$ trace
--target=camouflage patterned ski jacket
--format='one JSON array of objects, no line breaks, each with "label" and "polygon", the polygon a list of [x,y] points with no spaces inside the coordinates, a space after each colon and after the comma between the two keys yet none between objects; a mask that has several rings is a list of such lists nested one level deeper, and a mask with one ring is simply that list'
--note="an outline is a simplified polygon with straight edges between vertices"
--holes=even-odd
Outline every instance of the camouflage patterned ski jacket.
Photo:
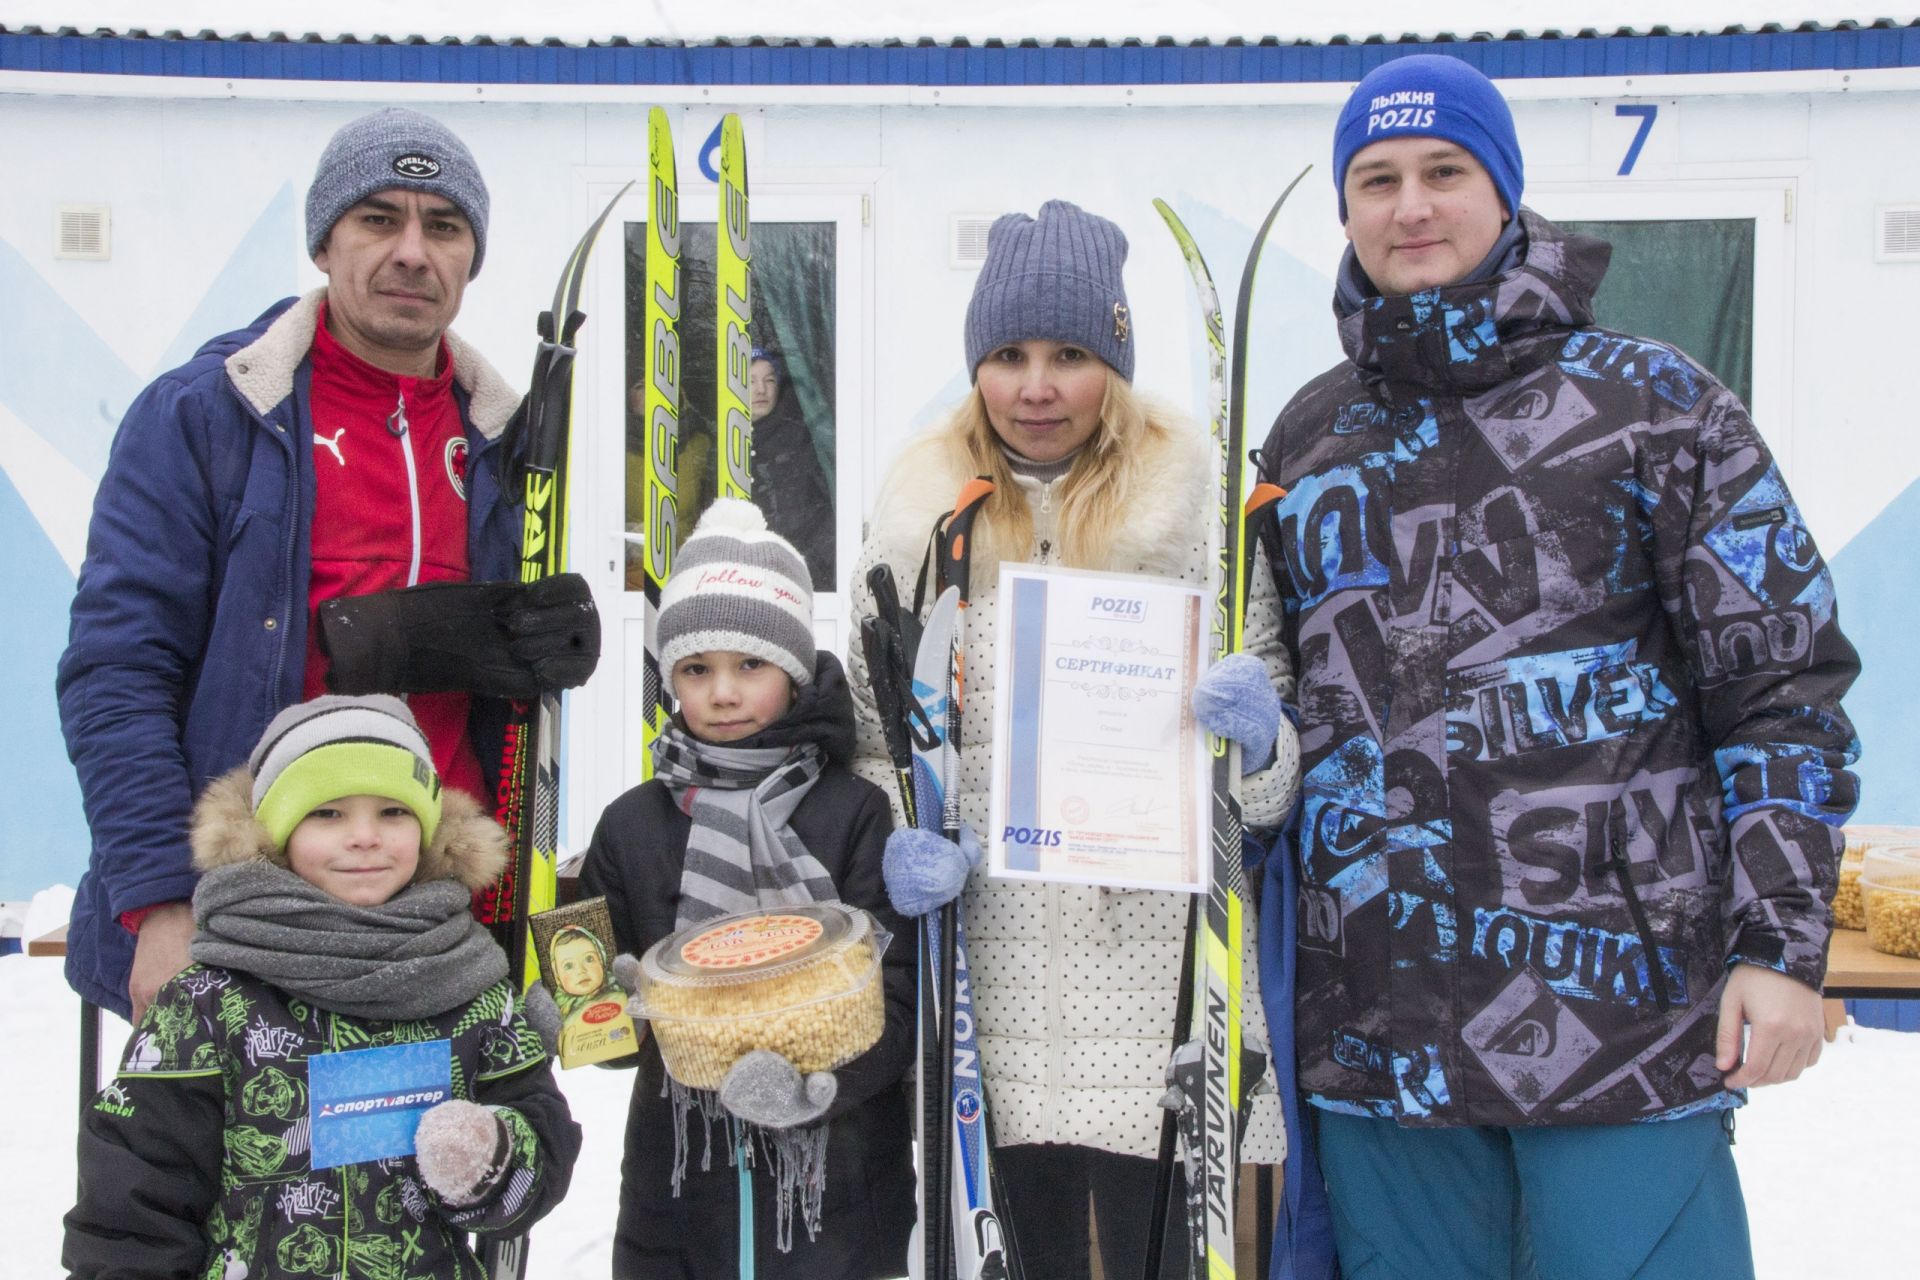
[{"label": "camouflage patterned ski jacket", "polygon": [[[376,1022],[328,1012],[249,975],[194,964],[164,986],[130,1041],[121,1070],[82,1118],[80,1203],[68,1217],[64,1264],[77,1277],[194,1277],[198,1280],[350,1277],[354,1280],[485,1280],[465,1232],[522,1230],[562,1197],[581,1141],[538,1038],[525,1022],[504,978],[462,1006],[417,1022]],[[452,1041],[454,1096],[493,1106],[507,1125],[513,1149],[499,1192],[464,1210],[445,1205],[424,1185],[410,1157],[315,1170],[310,1163],[308,1060],[313,1054],[440,1039]]]},{"label": "camouflage patterned ski jacket", "polygon": [[1823,978],[1840,824],[1855,806],[1857,741],[1839,705],[1859,666],[1838,625],[1829,575],[1766,447],[1736,395],[1675,349],[1596,328],[1590,305],[1611,251],[1524,211],[1526,260],[1494,281],[1368,301],[1339,324],[1349,360],[1306,386],[1282,413],[1263,451],[1264,473],[1290,491],[1262,535],[1296,661],[1303,769],[1297,1034],[1302,1087],[1318,1105],[1420,1125],[1608,1124],[1734,1104],[1713,1064],[1715,1017],[1728,964],[1765,965],[1816,987]]}]

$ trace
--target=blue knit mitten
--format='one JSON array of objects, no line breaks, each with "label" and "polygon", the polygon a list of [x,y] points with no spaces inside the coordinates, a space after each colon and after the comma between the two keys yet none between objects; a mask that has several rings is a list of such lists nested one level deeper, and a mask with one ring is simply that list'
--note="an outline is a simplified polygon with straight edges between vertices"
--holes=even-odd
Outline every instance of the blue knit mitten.
[{"label": "blue knit mitten", "polygon": [[883,860],[883,875],[891,902],[900,914],[911,919],[931,913],[957,897],[965,886],[969,871],[983,860],[980,843],[970,828],[962,826],[958,845],[931,831],[917,828],[896,829],[887,838]]},{"label": "blue knit mitten", "polygon": [[1242,773],[1253,773],[1265,768],[1272,759],[1282,716],[1281,701],[1270,680],[1264,664],[1252,654],[1235,653],[1212,665],[1196,684],[1192,696],[1192,710],[1199,723],[1211,733],[1236,741],[1242,748]]}]

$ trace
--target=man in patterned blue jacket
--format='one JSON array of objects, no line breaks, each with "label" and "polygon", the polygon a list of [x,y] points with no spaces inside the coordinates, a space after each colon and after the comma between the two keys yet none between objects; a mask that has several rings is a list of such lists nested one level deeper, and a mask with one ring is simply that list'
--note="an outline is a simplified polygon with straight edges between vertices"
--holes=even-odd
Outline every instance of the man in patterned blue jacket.
[{"label": "man in patterned blue jacket", "polygon": [[1344,1274],[1354,1277],[1752,1276],[1744,1208],[1728,1147],[1731,1113],[1751,1086],[1792,1079],[1819,1056],[1822,983],[1841,824],[1855,805],[1857,741],[1839,703],[1858,671],[1824,564],[1760,436],[1736,396],[1678,350],[1595,327],[1591,305],[1610,252],[1521,208],[1522,161],[1507,105],[1486,77],[1454,58],[1419,55],[1386,63],[1360,83],[1338,121],[1334,171],[1349,240],[1334,303],[1347,360],[1299,391],[1263,448],[1263,473],[1289,490],[1265,536],[1296,663],[1304,783],[1298,829],[1297,1038],[1301,1088],[1313,1108]]}]

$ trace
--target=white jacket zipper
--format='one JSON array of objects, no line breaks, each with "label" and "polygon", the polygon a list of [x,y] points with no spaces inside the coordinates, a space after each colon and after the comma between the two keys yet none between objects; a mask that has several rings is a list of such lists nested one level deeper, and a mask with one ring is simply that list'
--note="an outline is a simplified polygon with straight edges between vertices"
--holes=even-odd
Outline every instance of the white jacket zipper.
[{"label": "white jacket zipper", "polygon": [[[1055,486],[1060,480],[1039,482],[1040,498],[1039,516],[1043,518],[1048,535],[1052,534],[1051,499]],[[1051,564],[1052,536],[1044,536],[1037,539],[1038,545],[1038,562],[1042,564]]]},{"label": "white jacket zipper", "polygon": [[415,461],[408,438],[409,427],[403,391],[397,393],[396,407],[387,420],[387,427],[399,442],[409,488],[411,531],[411,554],[406,586],[418,585],[422,558],[422,515],[418,475]]}]

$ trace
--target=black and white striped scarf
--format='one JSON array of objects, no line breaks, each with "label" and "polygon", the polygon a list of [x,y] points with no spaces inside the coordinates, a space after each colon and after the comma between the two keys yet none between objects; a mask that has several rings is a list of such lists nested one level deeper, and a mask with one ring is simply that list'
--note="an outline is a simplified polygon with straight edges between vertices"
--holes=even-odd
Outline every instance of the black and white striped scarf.
[{"label": "black and white striped scarf", "polygon": [[828,873],[789,826],[790,817],[820,776],[824,758],[821,746],[808,741],[788,747],[741,748],[703,743],[672,721],[654,744],[655,777],[666,785],[675,803],[692,821],[681,880],[676,929],[737,912],[835,899],[839,895]]}]

